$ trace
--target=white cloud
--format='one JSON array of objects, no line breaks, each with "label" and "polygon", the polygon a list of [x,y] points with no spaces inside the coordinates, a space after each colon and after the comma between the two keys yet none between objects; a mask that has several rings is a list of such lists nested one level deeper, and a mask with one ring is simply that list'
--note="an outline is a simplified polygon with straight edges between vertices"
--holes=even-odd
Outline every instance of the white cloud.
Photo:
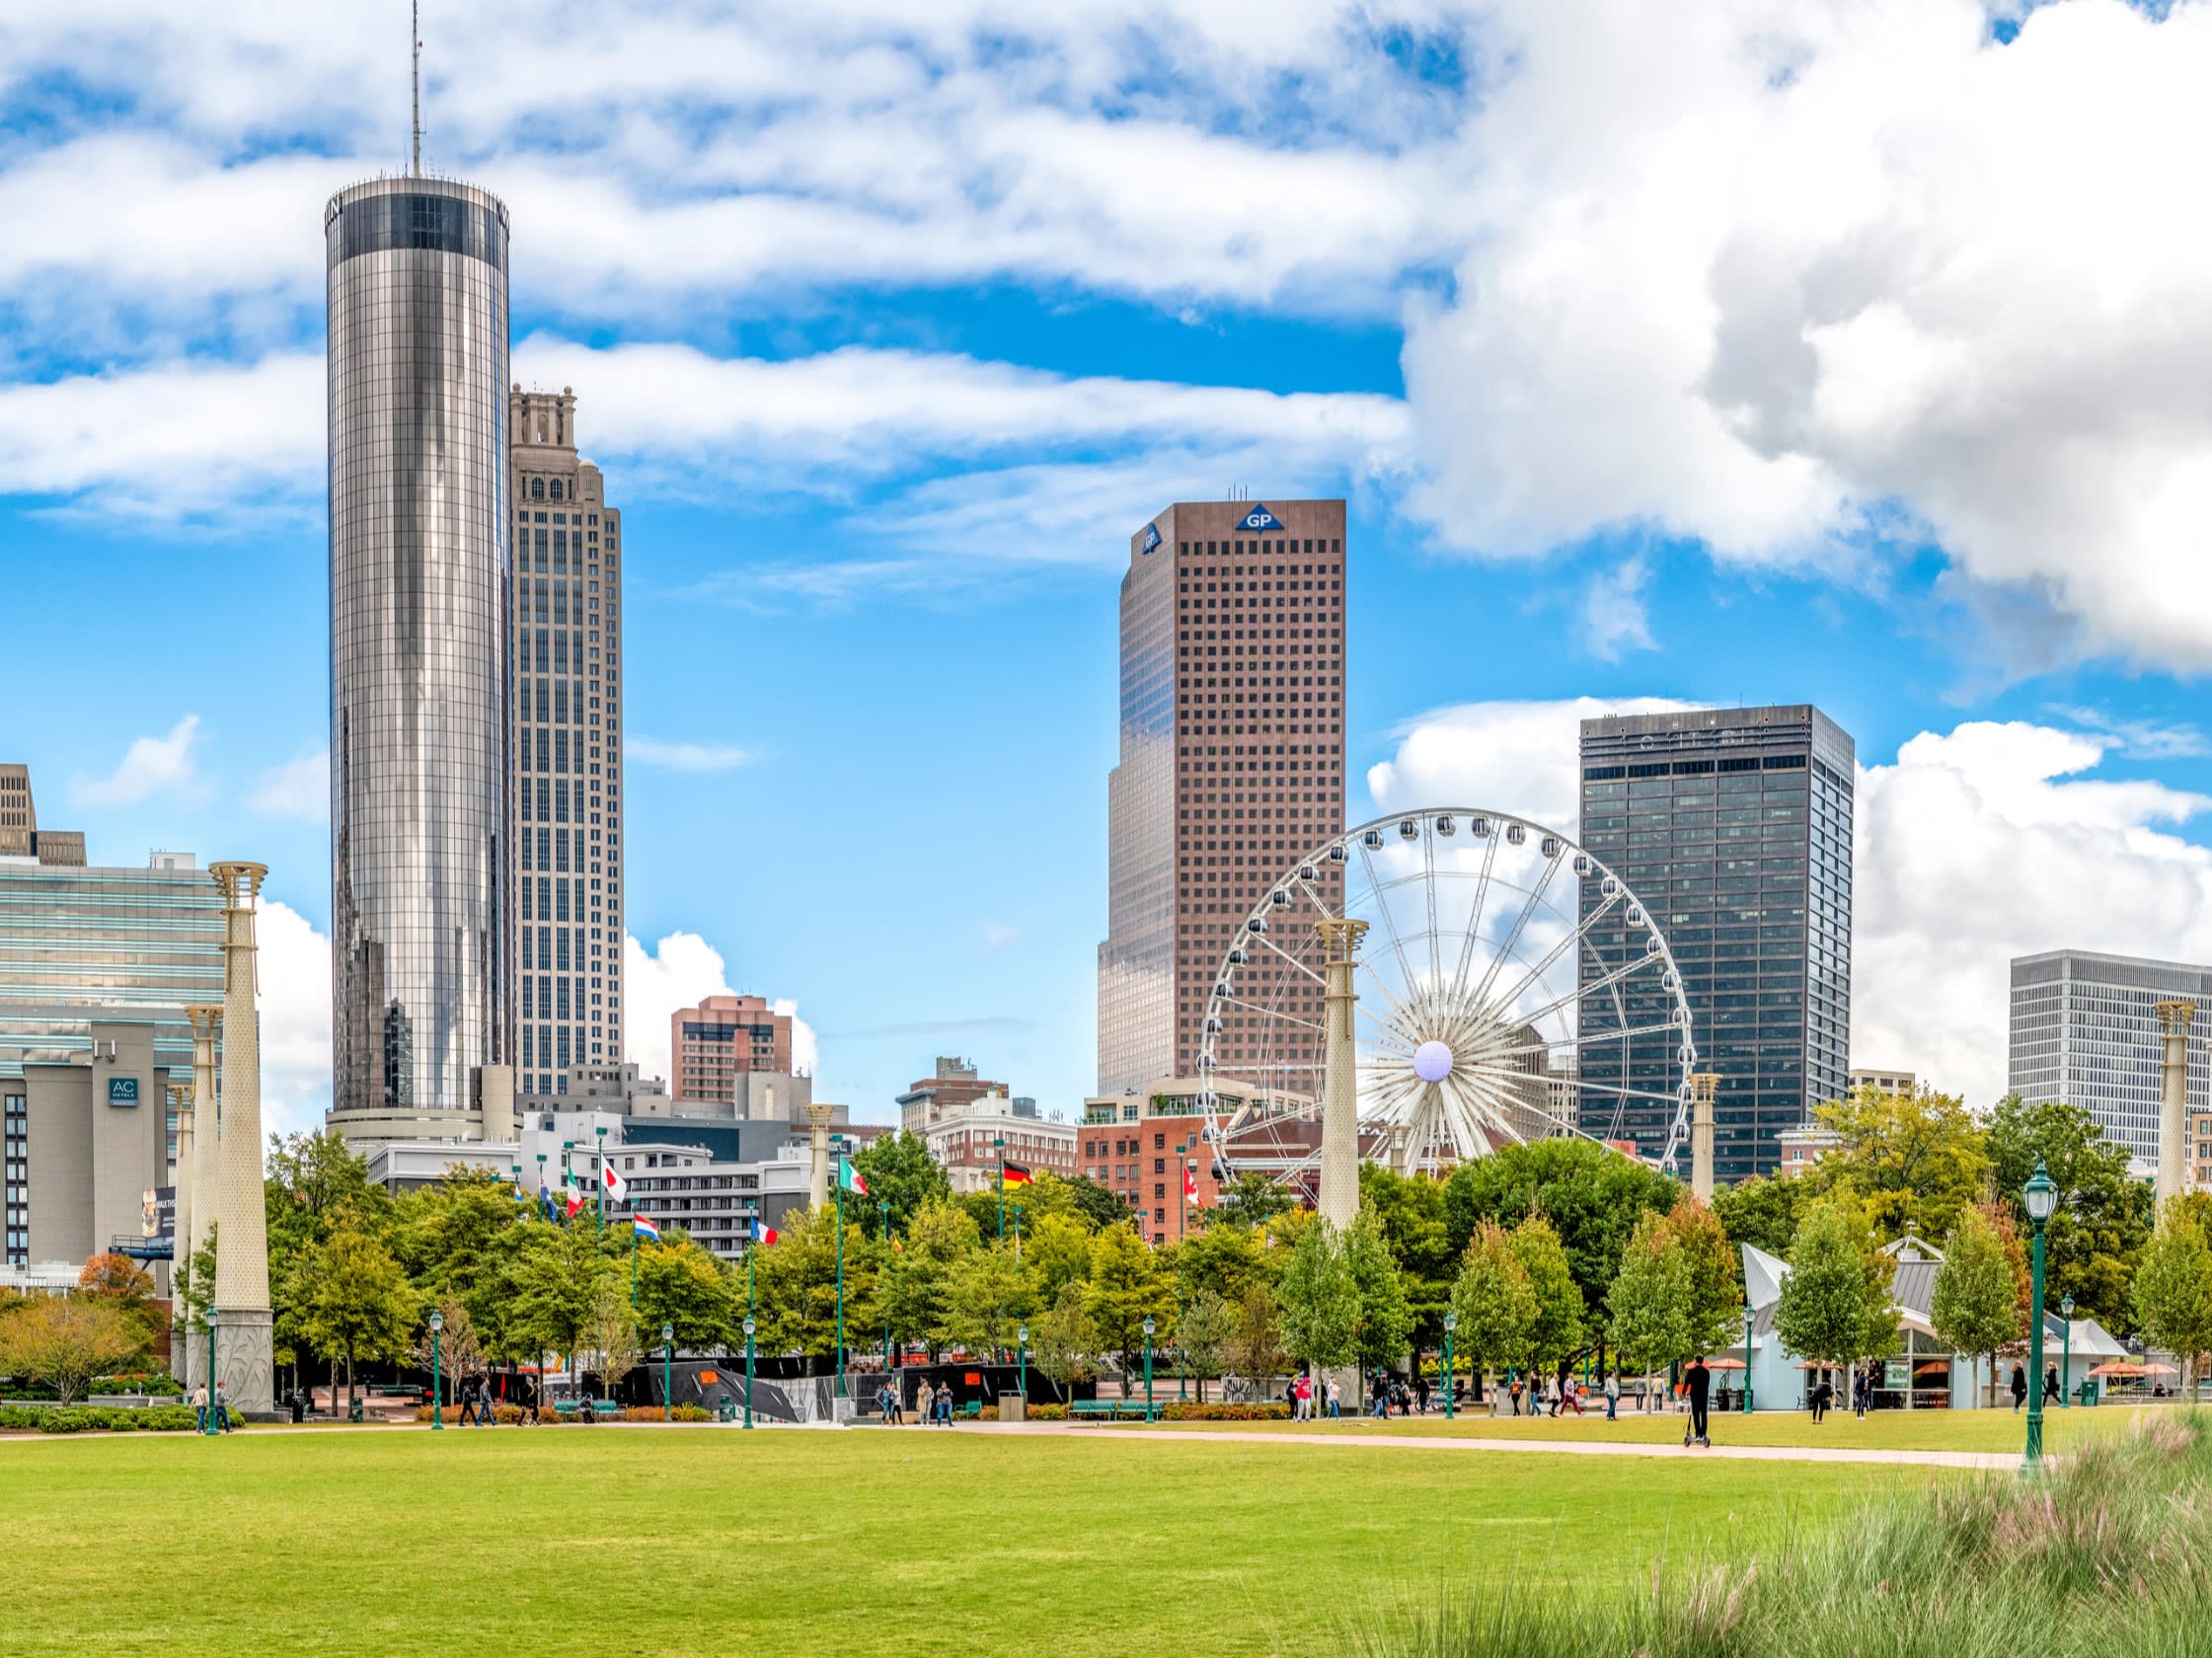
[{"label": "white cloud", "polygon": [[1610,524],[1648,524],[1707,540],[1724,560],[1857,562],[1848,540],[1877,513],[1945,549],[1962,596],[2055,617],[2058,647],[2197,668],[2212,664],[2212,592],[2202,527],[2212,519],[2212,411],[2200,394],[2212,346],[2212,229],[2173,204],[2189,196],[2212,134],[2212,7],[2065,0],[2028,9],[2015,42],[1997,44],[1977,0],[1704,0],[1655,8],[1584,0],[1501,0],[1480,28],[1493,59],[1511,66],[1464,130],[1479,231],[1459,264],[1456,300],[1415,313],[1405,364],[1431,481],[1421,503],[1448,539],[1493,554],[1532,553]]},{"label": "white cloud", "polygon": [[1584,644],[1591,655],[1608,662],[1617,662],[1628,651],[1655,649],[1642,590],[1648,573],[1643,557],[1631,557],[1613,569],[1595,575],[1585,589],[1581,611]]},{"label": "white cloud", "polygon": [[303,916],[283,903],[265,899],[258,918],[263,1066],[263,1125],[265,1133],[319,1132],[332,1100],[332,1016],[331,943]]},{"label": "white cloud", "polygon": [[988,919],[980,919],[973,924],[977,941],[983,949],[994,951],[1013,946],[1024,940],[1023,930],[1017,926]]},{"label": "white cloud", "polygon": [[259,813],[318,821],[328,821],[330,804],[328,750],[323,750],[267,769],[260,775],[248,799],[249,809]]},{"label": "white cloud", "polygon": [[735,769],[757,758],[753,751],[735,746],[663,740],[636,735],[628,740],[627,753],[630,762],[679,772],[714,772]]},{"label": "white cloud", "polygon": [[1574,835],[1579,821],[1578,744],[1580,720],[1604,716],[1671,712],[1691,705],[1660,699],[1580,699],[1567,701],[1476,703],[1432,711],[1407,721],[1393,732],[1399,746],[1392,758],[1369,768],[1367,786],[1378,815],[1426,805],[1483,808],[1510,812]]},{"label": "white cloud", "polygon": [[115,770],[107,780],[72,779],[69,792],[72,803],[88,806],[127,805],[137,803],[157,791],[176,789],[191,783],[193,776],[192,752],[200,722],[198,716],[187,716],[165,735],[140,737],[133,741]]},{"label": "white cloud", "polygon": [[[1853,1062],[1903,1067],[1984,1107],[2006,1087],[2010,959],[2066,946],[2183,960],[2212,960],[2212,854],[2174,832],[2212,807],[2212,799],[2148,781],[2104,781],[2093,775],[2114,741],[2097,735],[2023,723],[1971,722],[1905,742],[1893,764],[1861,768],[1856,794]],[[1369,785],[1382,811],[1423,804],[1493,805],[1574,832],[1578,821],[1576,721],[1600,713],[1653,712],[1686,705],[1652,702],[1607,706],[1583,702],[1476,704],[1423,716],[1401,729],[1396,756],[1370,770]]]},{"label": "white cloud", "polygon": [[[651,952],[626,934],[624,949],[625,989],[630,1015],[626,1057],[648,1075],[670,1079],[669,1035],[671,1016],[679,1009],[694,1006],[707,996],[736,994],[727,981],[724,955],[697,934],[679,932],[665,936]],[[786,998],[770,1003],[774,1012],[793,1017],[794,1066],[818,1077],[819,1051],[814,1029],[797,1017],[797,1003]]]}]

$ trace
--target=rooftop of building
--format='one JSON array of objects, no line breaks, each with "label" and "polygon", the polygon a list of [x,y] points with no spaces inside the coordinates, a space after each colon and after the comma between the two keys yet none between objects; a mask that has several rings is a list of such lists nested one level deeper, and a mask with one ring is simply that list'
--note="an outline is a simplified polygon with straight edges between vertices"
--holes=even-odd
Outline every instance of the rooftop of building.
[{"label": "rooftop of building", "polygon": [[2079,976],[2060,971],[2069,964],[2117,969],[2139,977],[2166,975],[2191,978],[2200,982],[2192,986],[2174,986],[2194,993],[2212,993],[2212,966],[2176,962],[2158,958],[2131,956],[2072,947],[2061,948],[2014,957],[2010,962],[2013,985],[2052,982],[2059,978]]}]

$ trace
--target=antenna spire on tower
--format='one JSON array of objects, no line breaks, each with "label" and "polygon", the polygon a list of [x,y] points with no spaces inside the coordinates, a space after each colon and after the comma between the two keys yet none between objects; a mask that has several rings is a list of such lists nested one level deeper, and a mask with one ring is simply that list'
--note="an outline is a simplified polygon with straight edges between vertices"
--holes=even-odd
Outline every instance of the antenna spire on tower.
[{"label": "antenna spire on tower", "polygon": [[413,66],[413,118],[412,177],[420,178],[420,141],[421,137],[420,62],[421,45],[420,35],[420,0],[413,0],[411,7],[411,31]]}]

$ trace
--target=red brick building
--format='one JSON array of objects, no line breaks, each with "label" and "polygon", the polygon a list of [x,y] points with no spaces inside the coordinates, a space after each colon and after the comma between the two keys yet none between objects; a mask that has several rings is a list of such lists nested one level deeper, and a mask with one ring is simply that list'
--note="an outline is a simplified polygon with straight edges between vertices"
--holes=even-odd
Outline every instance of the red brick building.
[{"label": "red brick building", "polygon": [[671,1016],[670,1050],[670,1095],[675,1100],[729,1101],[734,1095],[736,1076],[742,1072],[790,1073],[793,1069],[793,1024],[791,1017],[776,1013],[765,999],[748,995],[708,996],[699,1006],[676,1010]]}]

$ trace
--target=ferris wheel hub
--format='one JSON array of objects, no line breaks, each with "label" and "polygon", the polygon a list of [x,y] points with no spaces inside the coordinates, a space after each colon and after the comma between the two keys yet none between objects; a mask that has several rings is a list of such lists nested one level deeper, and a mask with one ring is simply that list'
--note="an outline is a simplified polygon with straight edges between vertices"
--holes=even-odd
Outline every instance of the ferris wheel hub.
[{"label": "ferris wheel hub", "polygon": [[1451,1074],[1456,1060],[1451,1049],[1445,1042],[1431,1039],[1420,1044],[1412,1056],[1412,1063],[1415,1074],[1423,1083],[1438,1084]]}]

